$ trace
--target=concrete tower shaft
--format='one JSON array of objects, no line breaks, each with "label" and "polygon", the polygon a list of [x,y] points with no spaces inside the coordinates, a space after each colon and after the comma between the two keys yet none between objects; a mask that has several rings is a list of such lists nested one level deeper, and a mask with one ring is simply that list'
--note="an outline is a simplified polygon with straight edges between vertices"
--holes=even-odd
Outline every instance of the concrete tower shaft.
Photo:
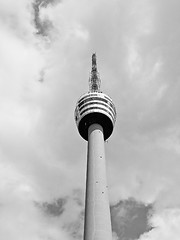
[{"label": "concrete tower shaft", "polygon": [[86,189],[85,215],[84,232],[84,240],[111,240],[112,238],[111,222],[108,195],[108,188],[106,174],[106,167],[104,145],[103,128],[98,124],[92,124],[88,130],[88,149],[87,166]]},{"label": "concrete tower shaft", "polygon": [[97,70],[96,55],[92,54],[92,69],[89,81],[89,92],[85,94],[78,100],[75,111],[75,119],[78,130],[81,136],[88,141],[87,171],[86,186],[85,218],[84,231],[84,240],[112,240],[112,235],[110,213],[108,194],[108,189],[106,177],[106,169],[104,145],[104,140],[109,138],[113,131],[116,118],[116,110],[112,100],[110,97],[100,91],[100,78]]}]

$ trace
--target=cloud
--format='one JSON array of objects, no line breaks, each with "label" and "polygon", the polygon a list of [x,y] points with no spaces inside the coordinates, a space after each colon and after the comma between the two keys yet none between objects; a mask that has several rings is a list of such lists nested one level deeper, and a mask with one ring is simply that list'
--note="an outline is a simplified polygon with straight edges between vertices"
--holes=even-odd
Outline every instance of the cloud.
[{"label": "cloud", "polygon": [[[91,53],[97,51],[98,67],[102,81],[102,90],[112,96],[116,105],[118,116],[113,135],[106,145],[106,153],[108,164],[108,176],[110,188],[110,198],[112,203],[116,203],[121,199],[133,196],[140,201],[147,203],[155,202],[156,210],[171,208],[178,208],[179,196],[178,188],[179,184],[179,92],[180,88],[179,81],[179,4],[178,0],[168,1],[124,1],[108,1],[104,0],[87,2],[80,0],[76,1],[70,0],[60,2],[56,1],[17,1],[7,0],[0,3],[0,122],[0,148],[2,172],[1,177],[2,188],[0,201],[4,219],[2,232],[5,240],[10,240],[19,234],[17,230],[22,223],[26,226],[23,231],[29,233],[29,239],[45,239],[49,237],[56,239],[68,229],[62,231],[57,222],[53,223],[47,218],[33,205],[33,201],[50,203],[57,198],[72,195],[73,189],[84,189],[85,184],[86,150],[86,144],[78,135],[73,116],[76,101],[80,95],[87,91],[88,75],[90,68]],[[71,216],[71,212],[78,216],[75,205],[71,204],[66,216]],[[15,222],[14,229],[9,225],[11,221]],[[21,216],[15,221],[18,211]],[[28,235],[24,235],[23,239],[28,239]],[[170,211],[168,216],[175,216]],[[45,226],[47,230],[41,231]]]},{"label": "cloud", "polygon": [[116,233],[115,236],[119,239],[129,240],[130,239],[138,239],[144,232],[148,232],[152,229],[149,222],[150,215],[151,215],[153,207],[152,205],[145,205],[142,203],[138,202],[133,199],[127,199],[129,200],[120,201],[116,204],[112,206],[111,207],[111,211],[112,231]]},{"label": "cloud", "polygon": [[24,176],[14,167],[9,164],[5,163],[1,165],[1,187],[0,185],[1,199],[0,205],[1,211],[0,221],[1,225],[0,230],[2,239],[10,240],[14,238],[31,240],[32,239],[59,239],[59,237],[63,237],[63,239],[71,239],[63,229],[59,225],[58,227],[58,222],[54,223],[47,219],[35,208],[33,200],[37,197],[34,188],[33,184],[30,179],[26,175]]},{"label": "cloud", "polygon": [[179,234],[180,234],[179,230],[179,226],[180,216],[179,208],[173,208],[171,209],[167,209],[154,215],[151,221],[155,227],[153,230],[148,233],[146,233],[139,238],[139,240],[149,240],[154,239],[152,240],[160,239],[164,240],[173,239],[179,239]]}]

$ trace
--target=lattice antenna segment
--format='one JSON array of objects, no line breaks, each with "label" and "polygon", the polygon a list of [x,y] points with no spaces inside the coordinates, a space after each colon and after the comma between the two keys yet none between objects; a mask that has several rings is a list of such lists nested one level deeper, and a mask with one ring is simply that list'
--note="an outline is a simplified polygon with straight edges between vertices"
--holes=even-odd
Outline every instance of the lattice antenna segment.
[{"label": "lattice antenna segment", "polygon": [[92,59],[92,68],[89,80],[89,91],[92,92],[100,92],[100,86],[101,82],[98,71],[97,70],[96,54],[94,53],[93,52]]}]

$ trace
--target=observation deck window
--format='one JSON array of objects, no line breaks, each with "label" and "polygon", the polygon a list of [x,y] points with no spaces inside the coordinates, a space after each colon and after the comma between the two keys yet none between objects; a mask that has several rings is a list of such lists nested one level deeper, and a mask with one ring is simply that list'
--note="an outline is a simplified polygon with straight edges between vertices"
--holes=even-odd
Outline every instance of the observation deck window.
[{"label": "observation deck window", "polygon": [[103,98],[97,97],[90,97],[86,99],[78,104],[79,110],[80,108],[80,107],[86,103],[87,103],[93,100],[98,100],[102,102],[102,101],[106,103],[112,107],[116,115],[116,111],[114,105],[109,101]]},{"label": "observation deck window", "polygon": [[83,108],[88,106],[89,105],[95,104],[99,104],[104,106],[109,109],[113,112],[115,113],[113,114],[116,114],[113,108],[110,104],[109,102],[106,104],[101,102],[95,101],[91,102],[89,102],[88,104],[88,102],[80,107],[79,106],[79,110],[80,112]]}]

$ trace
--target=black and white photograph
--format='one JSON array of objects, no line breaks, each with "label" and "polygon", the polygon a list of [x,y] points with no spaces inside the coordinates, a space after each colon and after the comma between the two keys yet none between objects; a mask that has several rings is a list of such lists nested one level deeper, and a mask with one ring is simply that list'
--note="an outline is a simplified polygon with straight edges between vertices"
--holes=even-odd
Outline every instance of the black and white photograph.
[{"label": "black and white photograph", "polygon": [[15,0],[0,0],[0,240],[180,240],[180,234],[180,30],[180,0],[174,0]]}]

